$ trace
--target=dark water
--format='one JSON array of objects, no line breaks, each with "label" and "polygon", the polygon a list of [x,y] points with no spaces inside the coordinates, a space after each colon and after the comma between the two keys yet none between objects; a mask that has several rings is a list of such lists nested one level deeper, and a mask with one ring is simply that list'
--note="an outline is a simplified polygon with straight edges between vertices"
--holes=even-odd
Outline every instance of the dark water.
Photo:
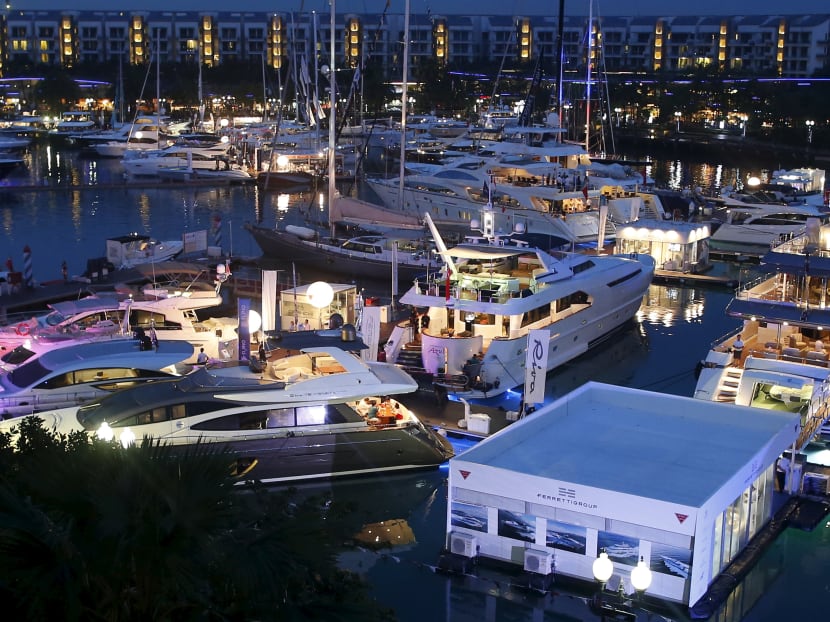
[{"label": "dark water", "polygon": [[[242,226],[247,221],[271,224],[284,219],[319,219],[326,191],[293,196],[262,193],[253,187],[211,188],[125,188],[117,161],[83,159],[77,152],[42,146],[31,151],[28,165],[0,183],[0,250],[21,266],[24,245],[31,247],[34,279],[40,282],[60,277],[60,262],[66,258],[71,274],[83,273],[88,258],[104,256],[106,238],[136,231],[162,239],[178,239],[184,232],[210,229],[217,214],[222,217],[222,247],[235,256],[258,256],[258,249]],[[446,469],[431,473],[325,485],[336,498],[353,500],[357,505],[354,515],[356,531],[364,524],[403,518],[412,529],[414,542],[376,552],[356,547],[344,553],[343,563],[365,575],[380,602],[394,609],[401,622],[448,621],[452,622],[578,620],[597,620],[585,605],[585,594],[570,594],[563,590],[544,595],[514,589],[507,579],[482,572],[479,577],[449,577],[433,572],[446,532]],[[710,343],[738,325],[723,314],[732,293],[726,290],[652,286],[640,316],[593,351],[550,374],[547,386],[548,397],[557,397],[590,380],[689,396],[694,391],[694,365],[706,352]],[[717,619],[726,621],[805,620],[825,619],[830,587],[830,520],[811,533],[788,529],[769,549]],[[764,162],[755,167],[656,161],[650,175],[672,187],[700,186],[707,191],[771,168]],[[24,183],[55,187],[93,183],[88,190],[32,190],[19,187]],[[651,620],[685,618],[682,612],[650,616]],[[738,266],[720,266],[736,276]]]}]

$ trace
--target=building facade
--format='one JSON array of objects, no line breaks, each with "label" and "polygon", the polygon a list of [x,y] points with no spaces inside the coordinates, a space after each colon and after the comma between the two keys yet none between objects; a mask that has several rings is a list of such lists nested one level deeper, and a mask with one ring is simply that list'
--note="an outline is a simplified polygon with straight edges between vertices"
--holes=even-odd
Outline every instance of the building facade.
[{"label": "building facade", "polygon": [[[85,63],[104,63],[119,59],[130,64],[146,64],[155,53],[165,62],[201,62],[206,66],[263,59],[267,66],[278,68],[287,63],[290,55],[329,49],[329,17],[313,13],[294,14],[239,11],[200,12],[194,11],[43,11],[9,10],[0,17],[0,74],[7,75],[9,63],[18,62],[72,67]],[[704,67],[786,77],[807,77],[830,66],[830,14],[817,15],[749,16],[604,17],[590,20],[584,16],[565,16],[562,26],[563,61],[565,70],[585,65],[589,29],[594,60],[601,54],[605,70],[614,72],[685,72]],[[429,60],[444,66],[462,67],[475,62],[499,62],[504,59],[533,62],[541,55],[553,59],[559,44],[559,18],[548,16],[472,16],[411,14],[408,51],[412,67]],[[390,76],[400,70],[405,18],[401,13],[365,14],[344,14],[335,16],[338,62],[354,68],[371,58]]]}]

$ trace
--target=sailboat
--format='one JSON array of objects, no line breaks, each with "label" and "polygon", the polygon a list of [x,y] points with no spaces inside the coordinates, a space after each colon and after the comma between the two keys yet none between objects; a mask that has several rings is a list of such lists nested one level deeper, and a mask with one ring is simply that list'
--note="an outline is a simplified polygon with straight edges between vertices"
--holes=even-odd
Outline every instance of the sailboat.
[{"label": "sailboat", "polygon": [[[396,212],[362,200],[341,195],[336,188],[336,107],[334,71],[328,71],[333,102],[330,108],[328,162],[328,235],[311,227],[286,225],[282,230],[249,223],[245,225],[266,257],[288,261],[300,258],[303,264],[350,277],[383,279],[394,273],[409,281],[438,267],[439,262],[433,254],[433,246],[424,238],[424,226],[418,218],[401,212]],[[363,230],[359,235],[338,236],[336,228],[340,223]],[[406,107],[405,103],[402,112],[402,131],[405,131]],[[405,173],[401,162],[401,176]],[[334,56],[333,50],[331,60],[333,68]]]}]

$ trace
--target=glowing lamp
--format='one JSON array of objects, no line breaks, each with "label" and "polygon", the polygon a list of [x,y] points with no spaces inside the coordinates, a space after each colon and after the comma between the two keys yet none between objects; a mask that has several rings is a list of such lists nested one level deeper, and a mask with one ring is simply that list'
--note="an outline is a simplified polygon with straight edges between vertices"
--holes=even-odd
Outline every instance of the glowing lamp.
[{"label": "glowing lamp", "polygon": [[637,566],[632,570],[630,576],[632,585],[636,591],[643,592],[650,587],[652,580],[652,573],[651,571],[644,561],[643,557],[641,556]]},{"label": "glowing lamp", "polygon": [[125,428],[121,434],[119,439],[122,447],[126,449],[130,446],[135,444],[136,436],[134,432],[129,428]]},{"label": "glowing lamp", "polygon": [[309,286],[307,292],[307,296],[310,304],[317,309],[323,309],[332,303],[334,293],[331,285],[323,281],[316,281]]},{"label": "glowing lamp", "polygon": [[607,553],[603,550],[597,559],[595,559],[592,566],[593,577],[602,583],[607,583],[613,574],[614,566]]},{"label": "glowing lamp", "polygon": [[249,328],[250,333],[258,332],[262,324],[262,319],[260,314],[252,308],[249,312],[249,316],[248,320]]}]

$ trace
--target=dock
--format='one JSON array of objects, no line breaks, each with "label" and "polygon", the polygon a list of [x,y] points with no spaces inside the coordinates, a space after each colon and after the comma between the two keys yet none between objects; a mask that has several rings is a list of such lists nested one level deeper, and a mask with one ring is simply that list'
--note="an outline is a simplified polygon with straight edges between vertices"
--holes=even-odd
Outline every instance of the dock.
[{"label": "dock", "polygon": [[673,284],[685,286],[690,285],[713,286],[717,286],[735,289],[739,284],[737,279],[731,277],[719,275],[712,275],[697,273],[657,269],[654,274],[653,280],[655,283],[668,284]]}]

